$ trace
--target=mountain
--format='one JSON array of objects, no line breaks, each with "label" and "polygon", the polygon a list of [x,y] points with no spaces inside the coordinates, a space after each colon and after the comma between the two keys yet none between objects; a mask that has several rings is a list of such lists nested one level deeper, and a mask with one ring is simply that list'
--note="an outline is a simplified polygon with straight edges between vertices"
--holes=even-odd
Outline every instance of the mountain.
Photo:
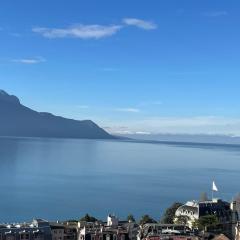
[{"label": "mountain", "polygon": [[21,104],[19,99],[15,95],[10,95],[4,91],[0,89],[0,136],[6,136],[29,137],[42,137],[65,138],[75,138],[98,139],[114,139],[115,137],[109,134],[93,122],[90,120],[76,121],[78,120],[69,119],[54,115],[50,113],[38,112],[31,109]]},{"label": "mountain", "polygon": [[124,137],[137,140],[153,141],[160,142],[182,143],[197,143],[216,144],[220,144],[239,145],[240,143],[240,137],[238,136],[229,135],[205,134],[125,134]]}]

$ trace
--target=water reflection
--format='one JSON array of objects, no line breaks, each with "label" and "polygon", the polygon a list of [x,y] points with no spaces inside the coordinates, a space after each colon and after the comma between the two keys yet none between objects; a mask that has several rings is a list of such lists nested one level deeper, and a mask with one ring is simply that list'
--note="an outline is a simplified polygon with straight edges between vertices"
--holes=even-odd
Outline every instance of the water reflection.
[{"label": "water reflection", "polygon": [[229,151],[229,147],[195,146],[197,145],[156,144],[132,142],[102,141],[60,139],[0,138],[0,167],[1,173],[0,177],[1,221],[9,221],[28,220],[35,216],[50,219],[77,218],[87,212],[102,218],[110,212],[114,212],[120,216],[125,217],[130,211],[137,216],[147,213],[159,219],[163,209],[174,201],[184,201],[194,198],[198,198],[200,192],[210,190],[212,178],[218,183],[222,197],[229,199],[239,191],[238,185],[240,169],[239,148]]}]

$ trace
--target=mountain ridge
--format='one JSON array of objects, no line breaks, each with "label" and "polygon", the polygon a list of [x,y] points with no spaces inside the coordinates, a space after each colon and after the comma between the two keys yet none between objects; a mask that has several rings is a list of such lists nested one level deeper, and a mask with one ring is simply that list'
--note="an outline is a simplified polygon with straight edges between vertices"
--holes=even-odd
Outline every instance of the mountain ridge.
[{"label": "mountain ridge", "polygon": [[5,90],[0,90],[0,136],[30,137],[34,137],[75,138],[100,139],[115,139],[116,137],[111,135],[101,128],[95,123],[91,120],[77,120],[61,117],[63,116],[57,116],[51,113],[45,112],[38,112],[27,107],[21,104],[20,99],[14,95],[9,95]]}]

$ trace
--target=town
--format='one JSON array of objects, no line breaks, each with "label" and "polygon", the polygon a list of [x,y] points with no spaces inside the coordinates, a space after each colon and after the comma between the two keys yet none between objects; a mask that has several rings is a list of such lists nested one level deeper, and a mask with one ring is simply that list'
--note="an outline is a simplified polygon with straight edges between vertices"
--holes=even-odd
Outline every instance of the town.
[{"label": "town", "polygon": [[180,240],[178,239],[187,240],[207,239],[224,240],[230,239],[233,240],[240,240],[240,196],[235,197],[233,201],[229,202],[216,198],[208,199],[206,194],[202,194],[200,200],[196,201],[189,201],[185,204],[175,203],[167,209],[162,219],[158,222],[147,215],[143,216],[140,221],[136,221],[133,215],[129,215],[124,221],[119,220],[115,215],[107,215],[107,221],[99,220],[87,214],[81,220],[73,220],[52,222],[41,219],[35,219],[30,223],[6,223],[0,224],[0,240]]}]

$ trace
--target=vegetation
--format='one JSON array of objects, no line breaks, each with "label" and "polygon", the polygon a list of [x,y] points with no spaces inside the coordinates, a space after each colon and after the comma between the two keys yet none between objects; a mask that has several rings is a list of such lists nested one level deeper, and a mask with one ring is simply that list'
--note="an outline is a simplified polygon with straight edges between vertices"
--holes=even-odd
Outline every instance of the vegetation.
[{"label": "vegetation", "polygon": [[177,202],[174,203],[174,204],[167,209],[161,221],[162,223],[167,224],[172,224],[174,223],[175,213],[178,208],[184,204]]},{"label": "vegetation", "polygon": [[80,219],[80,221],[91,222],[95,222],[99,220],[95,218],[96,217],[91,216],[88,214],[85,215],[85,216]]},{"label": "vegetation", "polygon": [[130,222],[135,222],[135,219],[133,215],[131,214],[129,214],[127,218],[127,221]]},{"label": "vegetation", "polygon": [[142,219],[141,217],[139,224],[140,222],[140,226],[141,225],[148,223],[157,223],[157,221],[152,218],[148,215],[144,215],[143,217],[142,215]]},{"label": "vegetation", "polygon": [[72,223],[77,223],[79,221],[75,219],[70,219],[68,220],[67,221],[67,222]]},{"label": "vegetation", "polygon": [[210,227],[214,227],[218,225],[219,223],[218,218],[214,215],[208,215],[200,217],[196,222],[197,227],[198,225],[199,230],[201,230],[208,231],[206,230]]},{"label": "vegetation", "polygon": [[186,225],[188,223],[189,219],[189,217],[187,216],[179,216],[175,218],[175,223],[177,224]]}]

